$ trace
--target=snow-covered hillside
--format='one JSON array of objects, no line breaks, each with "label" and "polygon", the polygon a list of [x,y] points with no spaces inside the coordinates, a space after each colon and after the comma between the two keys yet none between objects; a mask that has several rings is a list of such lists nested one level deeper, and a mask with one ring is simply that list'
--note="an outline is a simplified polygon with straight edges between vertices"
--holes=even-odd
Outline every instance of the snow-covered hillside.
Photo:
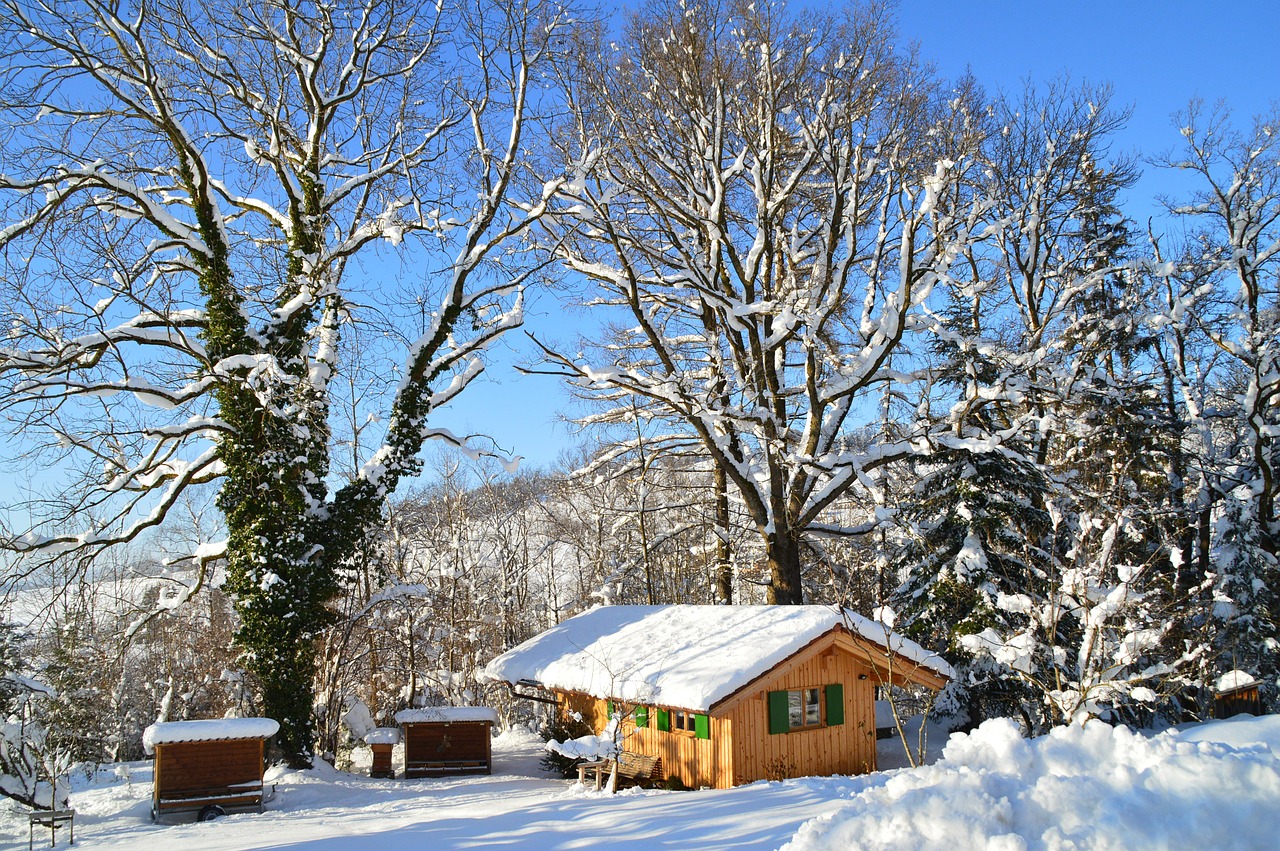
[{"label": "snow-covered hillside", "polygon": [[[1280,829],[1280,716],[1217,722],[1151,737],[1098,723],[1062,729],[1036,740],[1021,740],[1007,721],[989,722],[969,736],[953,736],[934,765],[851,778],[808,778],[699,792],[627,791],[613,798],[546,775],[537,767],[541,742],[526,732],[509,732],[496,740],[494,776],[414,781],[376,780],[323,767],[307,772],[273,770],[268,776],[279,792],[265,814],[234,815],[211,822],[154,826],[148,817],[151,771],[149,763],[120,764],[76,782],[71,804],[77,808],[77,845],[85,848],[224,851],[272,849],[411,851],[475,848],[564,849],[607,845],[612,849],[848,849],[1160,849],[1165,848],[1270,849]],[[18,845],[26,842],[26,818],[14,808],[0,814],[0,843]]]}]

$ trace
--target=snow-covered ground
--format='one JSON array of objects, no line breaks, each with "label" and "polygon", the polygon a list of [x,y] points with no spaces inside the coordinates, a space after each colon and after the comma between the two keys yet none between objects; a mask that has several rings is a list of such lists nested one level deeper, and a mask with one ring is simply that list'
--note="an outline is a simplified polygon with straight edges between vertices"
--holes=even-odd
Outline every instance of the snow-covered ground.
[{"label": "snow-covered ground", "polygon": [[[612,849],[868,849],[1161,849],[1165,848],[1274,849],[1280,832],[1280,717],[1234,719],[1151,736],[1097,724],[1060,730],[1034,742],[1019,739],[1009,722],[990,722],[971,735],[952,737],[936,764],[851,778],[810,778],[698,792],[627,791],[614,798],[544,774],[538,764],[542,743],[529,733],[509,732],[495,741],[495,774],[485,777],[403,781],[373,779],[324,767],[306,772],[271,770],[278,794],[266,813],[233,815],[207,823],[152,824],[149,817],[151,766],[144,762],[103,768],[92,780],[82,776],[73,784],[77,847],[189,851],[257,849],[420,851],[458,848],[573,849],[607,846]],[[27,838],[26,814],[6,804],[0,813],[0,845],[24,846]],[[886,758],[897,742],[881,742]]]}]

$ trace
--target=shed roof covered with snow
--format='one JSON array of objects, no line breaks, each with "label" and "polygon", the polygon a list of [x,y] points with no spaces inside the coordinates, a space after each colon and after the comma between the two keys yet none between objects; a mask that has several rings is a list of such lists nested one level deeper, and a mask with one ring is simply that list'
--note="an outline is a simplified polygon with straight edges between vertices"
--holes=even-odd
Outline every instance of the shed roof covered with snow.
[{"label": "shed roof covered with snow", "polygon": [[497,711],[489,707],[479,706],[450,706],[448,707],[432,707],[402,710],[396,713],[395,718],[396,722],[401,724],[420,723],[439,723],[484,722],[496,725],[498,721]]},{"label": "shed roof covered with snow", "polygon": [[484,679],[511,683],[532,682],[548,689],[705,712],[829,632],[842,628],[908,665],[945,679],[953,673],[944,660],[877,623],[846,609],[824,606],[739,606],[673,605],[669,606],[600,606],[564,621],[492,660],[482,673]]},{"label": "shed roof covered with snow", "polygon": [[144,749],[148,754],[153,753],[156,745],[189,742],[268,738],[275,734],[279,728],[278,721],[268,718],[216,719],[164,722],[157,722],[147,727],[143,736]]}]

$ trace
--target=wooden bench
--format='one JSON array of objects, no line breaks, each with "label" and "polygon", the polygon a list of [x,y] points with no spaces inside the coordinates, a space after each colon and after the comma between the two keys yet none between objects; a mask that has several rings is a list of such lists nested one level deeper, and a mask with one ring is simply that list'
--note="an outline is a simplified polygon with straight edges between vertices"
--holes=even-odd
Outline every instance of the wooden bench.
[{"label": "wooden bench", "polygon": [[59,810],[39,810],[29,814],[29,851],[33,848],[34,838],[34,830],[36,826],[46,827],[50,828],[51,847],[56,846],[56,830],[65,825],[69,830],[69,844],[74,845],[74,817],[77,812],[73,809],[63,809]]},{"label": "wooden bench", "polygon": [[[661,758],[659,757],[628,752],[621,752],[616,759],[617,766],[618,788],[628,785],[642,784],[648,781],[661,778]],[[581,763],[578,767],[579,782],[585,785],[587,773],[594,773],[594,789],[599,790],[603,787],[604,779],[613,772],[615,759],[605,759]]]}]

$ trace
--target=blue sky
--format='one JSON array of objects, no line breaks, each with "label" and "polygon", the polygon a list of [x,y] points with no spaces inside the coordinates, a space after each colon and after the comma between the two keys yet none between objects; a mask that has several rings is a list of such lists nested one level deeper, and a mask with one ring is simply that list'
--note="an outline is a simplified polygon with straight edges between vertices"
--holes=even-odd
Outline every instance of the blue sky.
[{"label": "blue sky", "polygon": [[[901,42],[917,42],[923,58],[932,61],[945,78],[959,77],[968,66],[989,91],[1019,92],[1025,79],[1041,83],[1067,72],[1074,81],[1112,82],[1116,104],[1133,106],[1132,120],[1116,142],[1116,152],[1160,153],[1180,141],[1170,117],[1193,97],[1228,101],[1242,125],[1280,99],[1280,0],[1253,0],[1215,3],[1202,0],[1079,0],[1070,3],[1032,0],[901,0],[898,13]],[[526,457],[526,464],[549,466],[573,441],[568,428],[555,420],[569,399],[553,378],[516,375],[508,348],[499,346],[487,377],[467,390],[452,412],[441,412],[436,422],[459,431],[490,433],[504,450]],[[1131,217],[1155,214],[1155,196],[1178,190],[1169,173],[1144,166],[1144,177],[1132,190],[1125,209]],[[542,336],[566,336],[565,323],[552,298],[533,298],[526,327]]]}]

